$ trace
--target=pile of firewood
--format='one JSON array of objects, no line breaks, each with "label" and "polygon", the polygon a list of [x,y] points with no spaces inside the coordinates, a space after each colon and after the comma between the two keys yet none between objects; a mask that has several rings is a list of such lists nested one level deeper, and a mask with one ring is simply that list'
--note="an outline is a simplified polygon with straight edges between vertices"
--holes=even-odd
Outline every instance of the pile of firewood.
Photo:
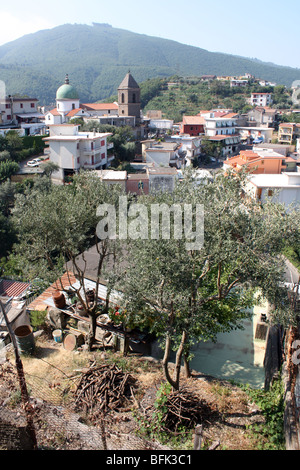
[{"label": "pile of firewood", "polygon": [[126,406],[134,400],[134,390],[136,387],[136,380],[129,374],[124,372],[114,364],[112,365],[105,364],[103,365],[92,365],[89,370],[82,374],[80,381],[75,392],[75,409],[78,411],[83,411],[93,417],[100,416],[111,410],[120,411]]},{"label": "pile of firewood", "polygon": [[164,412],[161,424],[165,431],[176,432],[182,427],[189,429],[193,429],[198,425],[212,418],[216,414],[216,410],[213,410],[205,401],[194,395],[186,390],[172,391],[164,405]]}]

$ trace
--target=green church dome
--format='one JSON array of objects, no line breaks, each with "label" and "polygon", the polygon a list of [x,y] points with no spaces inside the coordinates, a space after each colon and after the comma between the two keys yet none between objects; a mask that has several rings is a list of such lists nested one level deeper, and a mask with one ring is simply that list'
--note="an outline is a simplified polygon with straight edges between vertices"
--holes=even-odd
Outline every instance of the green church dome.
[{"label": "green church dome", "polygon": [[69,84],[69,80],[68,75],[66,77],[65,84],[58,88],[56,95],[56,99],[59,100],[69,99],[72,100],[78,100],[79,96],[77,91],[73,86]]}]

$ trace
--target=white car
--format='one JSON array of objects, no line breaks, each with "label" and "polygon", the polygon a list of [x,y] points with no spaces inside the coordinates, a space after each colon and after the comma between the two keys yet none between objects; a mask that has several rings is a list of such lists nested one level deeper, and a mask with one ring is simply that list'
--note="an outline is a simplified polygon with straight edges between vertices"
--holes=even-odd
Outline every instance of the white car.
[{"label": "white car", "polygon": [[39,162],[38,162],[34,160],[30,161],[28,161],[27,164],[28,167],[37,167],[39,166]]}]

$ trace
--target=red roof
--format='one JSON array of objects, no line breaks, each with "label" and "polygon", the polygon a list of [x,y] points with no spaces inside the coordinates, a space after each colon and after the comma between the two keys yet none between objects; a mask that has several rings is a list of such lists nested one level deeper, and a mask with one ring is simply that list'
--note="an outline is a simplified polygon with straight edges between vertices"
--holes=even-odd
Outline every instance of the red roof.
[{"label": "red roof", "polygon": [[76,115],[77,114],[81,111],[83,110],[81,108],[77,108],[72,110],[67,114],[67,116],[71,117]]},{"label": "red roof", "polygon": [[85,103],[80,106],[84,109],[85,108],[86,108],[90,110],[96,110],[94,111],[103,110],[118,110],[118,105],[115,103]]},{"label": "red roof", "polygon": [[183,119],[183,123],[187,125],[204,125],[205,123],[205,119],[201,116],[184,116]]},{"label": "red roof", "polygon": [[77,280],[73,273],[69,272],[66,272],[61,278],[56,281],[37,298],[28,306],[29,311],[30,310],[45,310],[47,306],[46,302],[52,295],[56,290],[60,290],[62,285],[64,289],[65,288],[75,283]]},{"label": "red roof", "polygon": [[17,298],[21,296],[30,286],[30,285],[31,284],[22,282],[7,280],[0,280],[0,295],[4,297],[10,297]]},{"label": "red roof", "polygon": [[50,109],[49,113],[55,116],[59,116],[60,115],[58,111],[57,112],[57,108],[55,108],[51,110]]}]

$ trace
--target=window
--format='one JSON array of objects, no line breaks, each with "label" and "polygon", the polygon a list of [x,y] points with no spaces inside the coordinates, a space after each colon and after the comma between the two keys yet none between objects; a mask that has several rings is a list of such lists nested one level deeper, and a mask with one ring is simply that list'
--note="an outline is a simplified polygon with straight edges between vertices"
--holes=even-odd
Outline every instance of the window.
[{"label": "window", "polygon": [[143,191],[144,187],[144,184],[141,180],[138,184],[138,188],[139,190],[142,189]]},{"label": "window", "polygon": [[105,146],[105,141],[103,140],[102,139],[101,144],[102,147]]},{"label": "window", "polygon": [[132,99],[133,103],[136,103],[136,95],[134,92]]},{"label": "window", "polygon": [[7,115],[7,120],[11,120],[11,115]]},{"label": "window", "polygon": [[35,106],[35,104],[33,103],[31,103],[31,108],[34,108]]},{"label": "window", "polygon": [[102,153],[101,155],[101,159],[104,160],[105,158],[105,153]]},{"label": "window", "polygon": [[125,96],[123,92],[121,98],[122,104],[126,103],[125,102]]},{"label": "window", "polygon": [[74,111],[75,108],[75,104],[73,102],[72,104],[72,108]]},{"label": "window", "polygon": [[268,192],[268,197],[272,197],[274,193],[273,190],[269,189]]},{"label": "window", "polygon": [[20,108],[23,109],[23,103],[20,103]]},{"label": "window", "polygon": [[11,108],[11,104],[9,103],[8,103],[5,105],[6,109],[10,109]]}]

